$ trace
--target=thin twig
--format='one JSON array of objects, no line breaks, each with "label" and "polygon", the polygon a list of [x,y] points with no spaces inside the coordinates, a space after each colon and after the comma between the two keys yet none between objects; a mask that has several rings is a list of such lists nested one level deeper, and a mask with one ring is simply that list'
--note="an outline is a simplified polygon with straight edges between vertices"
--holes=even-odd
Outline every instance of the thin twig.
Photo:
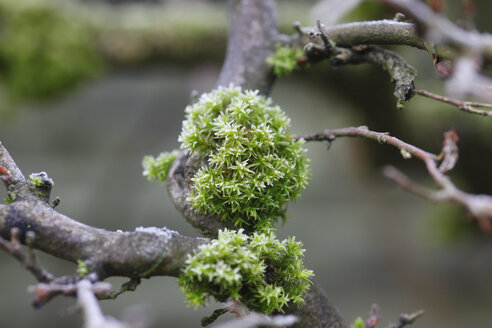
[{"label": "thin twig", "polygon": [[432,189],[426,187],[416,183],[412,180],[406,175],[396,168],[390,165],[386,165],[388,166],[384,166],[382,172],[385,177],[391,180],[398,185],[403,189],[414,194],[430,200],[434,202],[439,202],[445,200],[444,194],[437,192]]},{"label": "thin twig", "polygon": [[373,304],[371,308],[370,315],[368,319],[366,320],[365,324],[365,328],[375,328],[379,322],[380,320],[379,311],[379,307],[377,304]]},{"label": "thin twig", "polygon": [[400,315],[398,323],[392,323],[387,326],[387,328],[402,328],[413,323],[424,314],[424,310],[420,310],[410,314],[402,314]]},{"label": "thin twig", "polygon": [[[432,44],[440,44],[446,46],[455,51],[456,55],[453,61],[453,71],[451,77],[446,82],[446,93],[452,97],[457,98],[471,96],[480,98],[487,102],[492,102],[492,79],[484,75],[479,72],[484,63],[490,63],[492,59],[492,35],[487,33],[480,33],[476,31],[468,31],[454,24],[450,21],[442,16],[435,13],[422,2],[414,0],[383,0],[388,4],[398,10],[400,10],[415,20],[419,31],[424,35],[426,40]],[[441,57],[437,53],[432,54]]]},{"label": "thin twig", "polygon": [[[406,190],[435,202],[452,202],[466,207],[470,213],[472,217],[476,218],[479,225],[482,230],[487,233],[492,233],[492,196],[483,194],[476,195],[467,193],[458,189],[444,172],[451,169],[457,159],[457,148],[456,144],[457,138],[456,132],[452,130],[445,133],[444,149],[447,147],[454,150],[450,151],[445,149],[442,153],[444,155],[437,156],[400,140],[385,133],[371,131],[366,127],[351,127],[342,129],[328,130],[319,133],[304,135],[296,138],[308,141],[325,141],[331,143],[338,137],[361,137],[374,140],[380,143],[387,143],[399,149],[403,157],[407,159],[413,155],[424,162],[428,172],[440,189],[433,191],[414,182],[397,170],[393,168],[386,169],[384,173],[389,178],[401,187]],[[438,160],[442,158],[451,164],[444,165],[442,172],[438,166]]]},{"label": "thin twig", "polygon": [[422,89],[414,89],[414,92],[419,95],[423,96],[439,101],[450,104],[455,106],[462,111],[474,114],[485,116],[492,116],[492,111],[477,109],[473,107],[492,108],[492,104],[476,102],[467,101],[463,101],[432,93],[426,90]]},{"label": "thin twig", "polygon": [[[392,323],[388,324],[387,328],[402,328],[408,325],[413,323],[420,317],[425,313],[422,309],[411,314],[401,314],[397,323]],[[380,321],[379,311],[379,307],[377,304],[373,304],[371,308],[370,314],[369,318],[365,322],[365,328],[376,328],[376,327]]]},{"label": "thin twig", "polygon": [[325,141],[332,142],[338,137],[362,137],[374,140],[382,144],[387,143],[403,151],[402,157],[408,156],[403,154],[407,153],[417,157],[424,161],[427,159],[435,159],[437,156],[391,136],[386,132],[379,132],[371,131],[365,126],[358,127],[350,127],[338,129],[328,130],[319,133],[307,134],[296,137],[297,140],[302,139],[306,141]]},{"label": "thin twig", "polygon": [[113,292],[109,283],[103,282],[98,282],[96,275],[89,275],[82,278],[77,275],[70,276],[61,276],[47,283],[39,283],[28,287],[29,292],[35,295],[35,298],[32,304],[37,310],[46,304],[55,297],[59,295],[65,295],[63,296],[73,297],[77,296],[77,285],[80,280],[88,280],[93,282],[92,286],[92,290],[95,296],[99,299],[108,299]]},{"label": "thin twig", "polygon": [[[84,318],[84,328],[129,328],[129,325],[108,316],[104,316],[100,308],[95,295],[94,286],[89,280],[82,280],[76,284],[76,290],[79,304],[83,310]],[[107,283],[104,283],[107,291],[112,287]],[[100,285],[103,283],[97,283]],[[101,285],[99,288],[103,288]]]},{"label": "thin twig", "polygon": [[27,255],[23,250],[20,243],[19,238],[19,234],[20,232],[18,228],[13,228],[11,231],[11,240],[10,242],[0,237],[0,248],[2,249],[15,258],[28,270],[32,273],[39,282],[48,282],[53,280],[54,276],[43,268],[37,259],[32,249],[32,243],[34,240],[35,236],[33,231],[27,231],[25,239],[28,246],[28,251]]}]

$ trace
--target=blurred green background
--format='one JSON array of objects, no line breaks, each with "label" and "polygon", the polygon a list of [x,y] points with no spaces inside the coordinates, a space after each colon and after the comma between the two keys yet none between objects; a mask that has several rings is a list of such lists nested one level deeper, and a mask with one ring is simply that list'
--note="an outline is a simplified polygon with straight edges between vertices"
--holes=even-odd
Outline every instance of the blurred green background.
[{"label": "blurred green background", "polygon": [[[58,211],[87,224],[106,229],[132,230],[139,226],[165,226],[186,235],[198,235],[180,217],[170,201],[165,186],[147,181],[142,177],[141,161],[144,155],[178,148],[177,137],[192,90],[206,92],[214,88],[225,50],[226,6],[223,1],[176,2],[153,1],[137,4],[129,2],[110,4],[94,1],[61,3],[48,0],[0,0],[0,20],[4,26],[17,18],[11,37],[22,46],[31,47],[28,53],[5,43],[5,29],[0,30],[0,79],[2,92],[0,112],[0,139],[25,173],[45,171],[56,181],[52,195],[62,199]],[[367,315],[372,303],[380,305],[383,327],[401,313],[423,309],[427,312],[414,327],[485,327],[490,326],[492,302],[491,262],[492,242],[478,231],[474,222],[466,221],[464,211],[453,205],[435,205],[402,191],[382,177],[380,169],[385,163],[395,165],[416,180],[433,187],[422,163],[416,160],[403,160],[397,149],[363,140],[339,139],[328,152],[322,144],[308,144],[313,176],[310,185],[299,200],[289,206],[287,223],[278,230],[281,238],[291,235],[303,241],[306,249],[306,266],[314,270],[315,278],[348,321]],[[453,107],[418,97],[413,98],[402,111],[398,111],[389,77],[377,68],[366,65],[332,70],[328,64],[321,64],[277,81],[270,97],[290,115],[294,134],[315,132],[328,128],[365,125],[376,131],[385,131],[432,152],[440,152],[443,132],[454,127],[460,136],[460,161],[450,177],[465,191],[492,194],[491,118],[467,115]],[[74,299],[59,297],[40,310],[33,310],[27,288],[35,279],[12,258],[0,251],[0,315],[2,327],[76,327],[82,325],[81,316],[75,313]],[[129,313],[142,313],[151,320],[152,327],[198,327],[200,318],[211,313],[218,305],[197,309],[187,308],[174,278],[158,277],[143,281],[135,292],[124,294],[114,301],[101,301],[103,312],[121,318]],[[442,94],[443,84],[434,71],[430,55],[414,49],[396,48],[419,71],[416,86]],[[279,1],[279,22],[285,32],[296,19],[310,26],[320,12],[311,11],[315,1]],[[348,14],[345,20],[393,17],[375,2],[366,2]],[[487,13],[492,12],[492,4],[486,0],[477,1],[474,22],[481,31],[491,31]],[[56,275],[73,274],[76,266],[39,253],[44,266]],[[39,28],[39,19],[50,15],[63,17],[55,20],[63,27],[70,26],[76,36],[57,35],[60,25]],[[447,0],[445,10],[456,22],[462,17],[461,2]],[[43,6],[40,14],[29,14],[26,21],[13,4]],[[85,51],[77,69],[69,68],[71,52],[80,53],[81,46]],[[58,71],[49,93],[41,92],[48,83],[44,76]],[[15,68],[22,72],[24,81],[18,85],[12,81],[19,77]],[[116,289],[125,279],[111,278]],[[33,30],[40,32],[30,39]]]}]

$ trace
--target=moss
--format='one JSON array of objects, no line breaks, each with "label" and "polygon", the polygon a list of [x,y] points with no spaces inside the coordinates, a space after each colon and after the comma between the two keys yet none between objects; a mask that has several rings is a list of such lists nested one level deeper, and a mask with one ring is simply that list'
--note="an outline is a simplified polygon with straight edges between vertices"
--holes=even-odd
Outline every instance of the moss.
[{"label": "moss", "polygon": [[56,1],[42,0],[0,0],[0,23],[2,27],[0,34],[0,63],[2,67],[0,77],[8,99],[12,102],[46,99],[59,95],[98,73],[102,66],[102,58],[96,50],[95,40],[87,24],[71,16],[64,15],[58,7],[65,4]]},{"label": "moss", "polygon": [[205,305],[209,297],[213,297],[218,301],[223,302],[229,299],[237,300],[251,309],[267,314],[278,311],[282,312],[284,307],[289,304],[299,304],[303,302],[302,296],[309,286],[312,271],[304,268],[302,263],[304,251],[300,242],[290,239],[278,241],[272,231],[265,233],[255,233],[249,236],[240,231],[219,231],[218,239],[214,240],[209,244],[200,246],[200,250],[186,260],[187,265],[180,277],[179,282],[189,303],[194,306]]},{"label": "moss", "polygon": [[78,266],[76,271],[79,276],[79,277],[83,277],[90,273],[90,267],[82,260],[77,260],[77,262]]},{"label": "moss", "polygon": [[355,318],[357,319],[352,323],[351,328],[365,328],[365,323],[362,318],[358,317],[359,318]]},{"label": "moss", "polygon": [[278,218],[285,218],[286,205],[289,200],[298,197],[309,181],[308,163],[302,141],[296,141],[288,130],[290,120],[280,108],[272,104],[271,100],[259,95],[257,91],[243,91],[238,87],[220,88],[201,96],[198,102],[185,108],[187,114],[179,140],[183,149],[188,152],[206,158],[208,165],[199,169],[192,179],[194,184],[188,199],[199,212],[218,216],[250,231],[261,229],[269,229]]},{"label": "moss", "polygon": [[171,165],[179,154],[179,150],[175,150],[171,152],[162,152],[159,156],[155,157],[151,156],[145,156],[142,162],[142,165],[144,169],[143,174],[145,176],[150,180],[162,182],[166,180],[168,171]]},{"label": "moss", "polygon": [[17,198],[16,194],[13,192],[9,192],[11,191],[7,192],[7,196],[4,198],[5,204],[10,204],[14,202]]},{"label": "moss", "polygon": [[273,68],[274,74],[279,76],[286,75],[290,75],[295,69],[300,69],[299,60],[305,56],[304,52],[301,48],[288,47],[277,45],[276,49],[275,54],[267,59],[267,63]]},{"label": "moss", "polygon": [[30,174],[28,178],[28,181],[32,186],[36,187],[41,188],[45,186],[45,182],[43,181],[43,177],[37,174]]},{"label": "moss", "polygon": [[[297,197],[309,180],[308,162],[301,140],[295,140],[288,130],[290,121],[282,110],[256,91],[244,91],[237,87],[231,86],[227,88],[222,87],[202,95],[198,101],[186,108],[186,116],[179,139],[182,149],[202,164],[191,178],[192,184],[188,199],[193,207],[200,213],[217,216],[242,229],[219,231],[218,237],[188,257],[185,268],[180,275],[179,282],[189,303],[195,306],[204,305],[211,296],[221,302],[231,299],[237,300],[249,308],[263,313],[282,312],[286,305],[303,303],[302,296],[309,287],[312,271],[303,268],[303,253],[302,244],[293,238],[281,241],[276,239],[273,224],[280,218],[284,218],[288,201]],[[178,154],[174,152],[162,154],[156,158],[144,157],[144,175],[152,179],[162,181],[166,178],[169,167]]]}]

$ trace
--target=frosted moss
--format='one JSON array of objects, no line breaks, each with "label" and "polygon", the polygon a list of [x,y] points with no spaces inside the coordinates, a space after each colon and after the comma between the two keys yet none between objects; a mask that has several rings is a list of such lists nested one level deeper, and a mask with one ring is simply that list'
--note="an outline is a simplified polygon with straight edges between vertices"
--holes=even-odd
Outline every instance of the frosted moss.
[{"label": "frosted moss", "polygon": [[[194,174],[188,200],[198,212],[213,215],[232,223],[240,229],[219,231],[218,237],[188,257],[185,269],[180,273],[179,282],[189,303],[195,306],[204,305],[211,296],[221,303],[230,299],[237,300],[249,308],[263,313],[282,312],[287,304],[300,304],[304,293],[309,288],[312,271],[303,268],[303,253],[302,244],[293,238],[281,241],[276,239],[273,224],[280,218],[284,219],[288,201],[297,197],[309,181],[308,161],[301,140],[295,140],[288,130],[290,121],[282,110],[256,91],[243,91],[240,87],[222,87],[202,95],[197,102],[186,108],[186,116],[179,139],[182,149],[191,156],[197,157],[203,165]],[[161,154],[158,158],[148,157],[144,159],[144,175],[152,179],[163,181],[166,177],[170,165],[178,154],[174,152]]]},{"label": "frosted moss", "polygon": [[290,120],[280,108],[272,104],[271,100],[260,95],[255,91],[242,91],[240,87],[219,88],[209,93],[203,94],[198,102],[186,108],[186,117],[179,140],[183,149],[189,153],[204,157],[208,160],[208,165],[199,169],[192,180],[194,184],[189,199],[198,211],[218,216],[250,231],[261,229],[269,229],[278,218],[285,218],[287,201],[296,198],[305,187],[309,180],[308,162],[302,145],[303,141],[296,141],[288,130]]},{"label": "frosted moss", "polygon": [[159,156],[155,157],[151,156],[145,156],[142,162],[142,165],[144,169],[143,174],[145,176],[150,180],[158,181],[162,182],[166,180],[168,171],[171,165],[176,158],[179,154],[179,150],[175,150],[171,152],[162,152]]},{"label": "frosted moss", "polygon": [[283,308],[288,304],[299,304],[303,302],[302,296],[310,284],[310,277],[314,275],[311,270],[305,269],[302,264],[303,254],[302,243],[289,239],[281,241],[277,240],[273,232],[263,233],[255,233],[250,236],[244,234],[242,228],[238,231],[231,231],[227,230],[219,231],[218,239],[212,240],[209,244],[200,246],[199,250],[192,257],[190,254],[186,262],[187,266],[180,276],[179,282],[189,303],[194,306],[205,305],[209,297],[213,297],[218,301],[223,302],[229,299],[237,300],[251,309],[268,314],[276,311],[283,312]]}]

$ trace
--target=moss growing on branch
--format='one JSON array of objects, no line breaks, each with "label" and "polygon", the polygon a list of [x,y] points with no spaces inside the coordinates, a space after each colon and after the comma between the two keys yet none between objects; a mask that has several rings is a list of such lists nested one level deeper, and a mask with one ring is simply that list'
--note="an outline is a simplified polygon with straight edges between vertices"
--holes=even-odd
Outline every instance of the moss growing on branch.
[{"label": "moss growing on branch", "polygon": [[151,156],[145,156],[142,162],[142,165],[144,169],[143,174],[145,176],[150,180],[163,182],[166,180],[168,171],[172,163],[176,159],[179,154],[179,150],[174,150],[171,152],[162,152],[159,156],[155,157]]},{"label": "moss growing on branch", "polygon": [[284,307],[288,304],[299,304],[303,302],[302,296],[309,286],[312,271],[304,268],[302,263],[303,255],[302,243],[298,242],[293,239],[278,241],[273,232],[257,233],[249,236],[240,231],[219,231],[218,239],[214,240],[209,244],[200,246],[200,250],[186,260],[187,266],[179,278],[179,282],[189,303],[194,306],[205,305],[209,297],[213,297],[218,301],[223,302],[229,299],[237,300],[253,310],[267,314],[277,311],[282,312]]},{"label": "moss growing on branch", "polygon": [[[219,231],[218,237],[189,256],[179,281],[189,303],[196,306],[205,304],[210,296],[222,302],[232,298],[251,309],[264,313],[281,312],[287,304],[301,304],[304,292],[308,289],[312,272],[303,267],[303,246],[293,238],[282,241],[276,240],[273,224],[280,218],[285,218],[287,201],[298,196],[309,180],[308,164],[302,140],[295,140],[288,130],[290,121],[282,110],[256,91],[243,91],[238,87],[231,86],[227,88],[222,87],[202,95],[197,102],[186,108],[186,116],[179,139],[183,150],[198,159],[202,166],[197,169],[193,168],[190,180],[192,184],[188,199],[193,207],[200,213],[217,216],[243,229]],[[162,153],[158,158],[148,157],[144,159],[145,176],[162,181],[166,178],[169,167],[178,153]]]},{"label": "moss growing on branch", "polygon": [[305,56],[304,50],[294,47],[289,47],[277,45],[276,49],[275,54],[267,59],[267,63],[273,68],[275,75],[281,76],[285,75],[289,75],[295,70],[300,69],[299,60]]},{"label": "moss growing on branch", "polygon": [[357,317],[353,323],[352,322],[351,328],[365,328],[365,324],[364,320],[360,317]]},{"label": "moss growing on branch", "polygon": [[278,218],[285,218],[287,201],[296,198],[307,184],[309,178],[308,163],[301,140],[296,142],[288,130],[290,121],[279,107],[272,104],[271,100],[259,95],[257,91],[243,91],[238,87],[219,88],[209,93],[203,94],[198,102],[185,108],[187,114],[179,140],[183,149],[192,154],[206,158],[208,165],[200,168],[192,179],[194,184],[189,199],[194,207],[200,212],[218,216],[250,231],[261,229],[269,229]]}]

